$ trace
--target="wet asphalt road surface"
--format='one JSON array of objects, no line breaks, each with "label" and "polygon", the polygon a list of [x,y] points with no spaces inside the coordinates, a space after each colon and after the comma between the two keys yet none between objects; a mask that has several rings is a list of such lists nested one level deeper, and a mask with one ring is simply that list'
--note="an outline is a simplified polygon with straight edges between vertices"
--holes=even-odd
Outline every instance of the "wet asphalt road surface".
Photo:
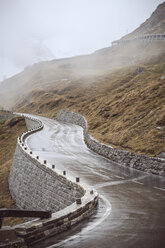
[{"label": "wet asphalt road surface", "polygon": [[48,247],[51,248],[55,247],[78,248],[141,248],[161,248],[165,247],[165,178],[147,174],[133,169],[128,168],[110,161],[89,150],[86,146],[83,139],[83,131],[81,127],[75,125],[62,123],[42,117],[37,117],[43,121],[45,126],[43,130],[28,137],[26,141],[29,147],[33,150],[34,156],[39,155],[41,160],[47,159],[48,163],[47,167],[56,164],[56,169],[61,171],[65,170],[68,176],[74,178],[79,175],[81,183],[86,184],[97,190],[100,196],[99,204],[97,210],[91,217],[72,229],[68,231],[34,246],[36,248]]}]

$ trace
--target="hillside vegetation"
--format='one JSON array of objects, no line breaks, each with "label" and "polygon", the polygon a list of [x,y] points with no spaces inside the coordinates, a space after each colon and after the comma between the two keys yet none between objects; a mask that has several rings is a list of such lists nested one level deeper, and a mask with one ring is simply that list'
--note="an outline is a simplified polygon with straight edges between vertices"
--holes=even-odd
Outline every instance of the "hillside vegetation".
[{"label": "hillside vegetation", "polygon": [[112,73],[116,70],[134,66],[144,66],[150,64],[160,63],[165,57],[165,42],[157,42],[151,43],[130,44],[126,46],[114,46],[96,51],[96,52],[90,55],[80,56],[66,59],[62,59],[45,62],[41,62],[27,68],[22,72],[0,83],[0,105],[6,108],[12,109],[17,101],[18,104],[20,101],[20,97],[27,98],[29,93],[33,90],[38,90],[43,89],[46,91],[53,87],[55,88],[59,85],[64,84],[67,82],[76,82],[80,84],[85,81],[85,82],[90,84],[92,80],[97,80],[98,77],[104,77],[104,75]]},{"label": "hillside vegetation", "polygon": [[[30,66],[20,73],[0,83],[0,104],[5,108],[13,108],[18,111],[34,113],[42,112],[42,114],[53,117],[60,109],[69,109],[77,112],[85,116],[88,120],[90,133],[98,139],[117,148],[124,149],[153,156],[157,155],[161,152],[165,151],[165,110],[165,41],[158,41],[156,42],[134,42],[123,45],[118,45],[102,49],[95,52],[93,54],[64,59],[60,59],[47,62],[43,62]],[[165,33],[165,3],[159,5],[150,18],[145,21],[142,25],[133,32],[122,39],[130,39],[141,36],[143,34]]]},{"label": "hillside vegetation", "polygon": [[[130,67],[126,69],[118,70],[112,73],[92,78],[88,77],[87,84],[85,77],[79,82],[73,81],[60,84],[47,90],[42,89],[33,91],[26,99],[23,99],[17,107],[21,111],[33,112],[36,113],[39,109],[45,115],[52,117],[61,109],[69,109],[83,115],[87,118],[90,132],[93,136],[102,141],[115,147],[129,150],[138,153],[146,154],[152,156],[156,155],[165,150],[165,79],[164,75],[165,69],[165,63],[141,67]],[[162,129],[157,129],[158,125]]]},{"label": "hillside vegetation", "polygon": [[132,39],[143,35],[150,34],[163,34],[165,30],[165,2],[161,4],[157,7],[157,8],[152,14],[150,18],[149,18],[143,23],[139,27],[129,34],[123,37],[123,39]]},{"label": "hillside vegetation", "polygon": [[[15,202],[12,199],[9,190],[8,182],[8,178],[13,157],[16,146],[16,142],[17,138],[22,132],[26,130],[25,126],[25,122],[23,118],[17,117],[12,118],[12,119],[0,122],[0,208],[16,208]],[[23,221],[19,218],[5,218],[3,222],[3,225],[12,225],[20,223]]]}]

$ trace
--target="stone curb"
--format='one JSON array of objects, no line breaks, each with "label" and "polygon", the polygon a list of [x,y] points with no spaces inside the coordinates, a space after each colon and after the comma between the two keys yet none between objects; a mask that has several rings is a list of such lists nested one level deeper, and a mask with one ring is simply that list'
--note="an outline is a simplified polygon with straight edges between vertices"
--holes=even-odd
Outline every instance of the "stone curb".
[{"label": "stone curb", "polygon": [[[45,127],[42,122],[34,118],[29,117],[25,115],[23,115],[27,123],[27,119],[38,124],[33,128],[19,136],[17,142],[17,148],[25,158],[37,168],[47,175],[49,175],[56,180],[56,178],[59,182],[64,183],[72,190],[77,190],[81,193],[81,198],[77,199],[76,202],[71,203],[70,205],[57,212],[53,213],[51,219],[42,220],[38,220],[38,219],[19,225],[13,227],[18,237],[23,238],[26,244],[30,245],[36,243],[63,231],[70,229],[71,227],[92,214],[98,203],[98,193],[94,190],[90,191],[87,187],[78,183],[73,182],[65,176],[61,175],[56,171],[49,168],[43,163],[38,160],[38,158],[34,158],[32,152],[25,142],[26,138],[32,134],[41,130]],[[10,174],[9,179],[9,185],[11,192],[17,203],[17,194],[12,192],[12,188],[11,186],[15,178],[12,174],[12,170],[14,170],[13,164]]]},{"label": "stone curb", "polygon": [[92,137],[88,132],[87,121],[84,117],[78,114],[71,111],[66,110],[62,110],[56,115],[55,120],[63,122],[75,124],[81,126],[83,129],[84,136],[84,140],[89,149],[90,149],[100,155],[113,161],[125,166],[129,167],[149,173],[150,173],[161,176],[165,176],[165,159],[156,157],[150,157],[143,155],[134,154],[134,153],[123,150],[115,149],[111,146],[109,146],[100,142]]}]

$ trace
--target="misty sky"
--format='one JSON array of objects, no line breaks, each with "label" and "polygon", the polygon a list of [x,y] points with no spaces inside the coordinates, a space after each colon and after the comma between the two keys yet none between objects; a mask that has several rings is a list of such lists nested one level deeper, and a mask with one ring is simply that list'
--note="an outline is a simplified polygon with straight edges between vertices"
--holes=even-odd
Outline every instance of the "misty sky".
[{"label": "misty sky", "polygon": [[120,38],[127,33],[132,31],[148,18],[160,3],[164,2],[164,0],[0,0],[0,81],[4,76],[8,77],[22,70],[26,66],[42,60],[49,60],[54,58],[58,58],[90,53],[98,49],[109,46],[112,41]]}]

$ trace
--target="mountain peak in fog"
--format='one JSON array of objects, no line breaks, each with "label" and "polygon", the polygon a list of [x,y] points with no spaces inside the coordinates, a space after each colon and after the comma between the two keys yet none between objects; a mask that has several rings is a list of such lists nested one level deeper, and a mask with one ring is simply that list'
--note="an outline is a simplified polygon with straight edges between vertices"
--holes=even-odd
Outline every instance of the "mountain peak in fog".
[{"label": "mountain peak in fog", "polygon": [[157,7],[157,8],[147,20],[139,26],[139,27],[129,34],[123,37],[122,39],[131,39],[139,37],[143,35],[152,34],[165,34],[165,2],[161,4]]}]

